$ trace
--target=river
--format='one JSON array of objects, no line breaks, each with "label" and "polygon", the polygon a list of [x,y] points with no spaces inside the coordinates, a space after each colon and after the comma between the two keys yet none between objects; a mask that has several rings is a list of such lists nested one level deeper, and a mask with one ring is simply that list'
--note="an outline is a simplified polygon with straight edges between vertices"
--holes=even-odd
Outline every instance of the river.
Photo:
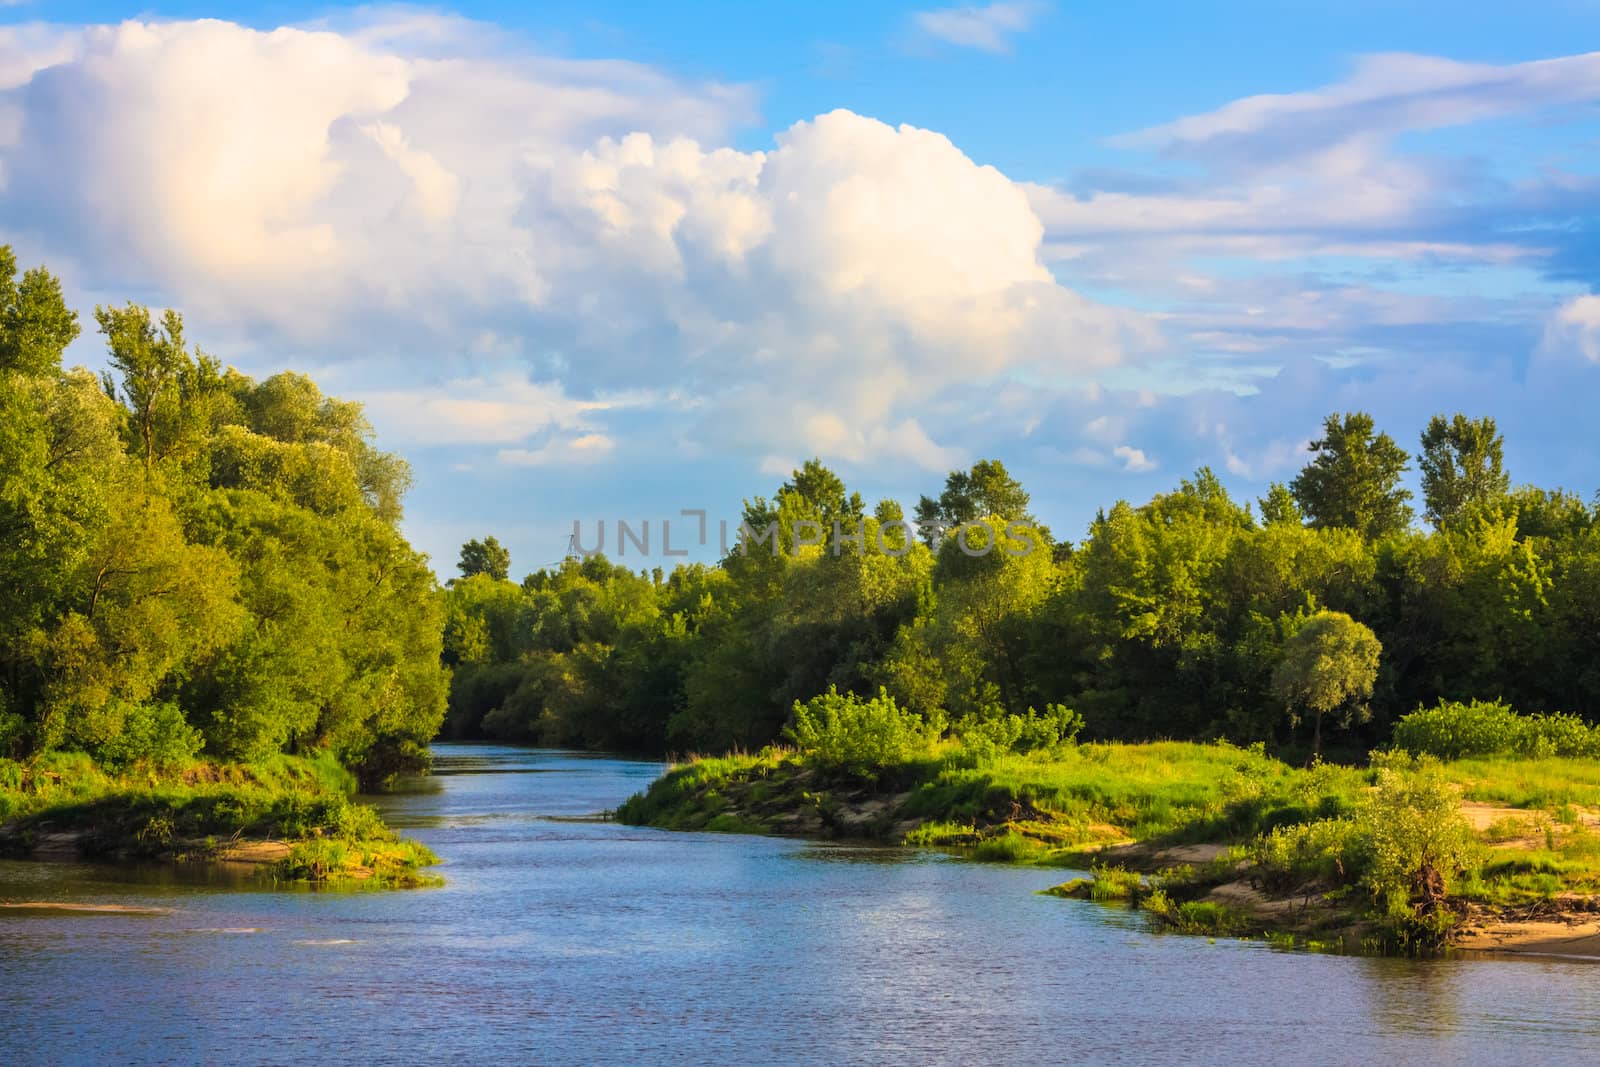
[{"label": "river", "polygon": [[379,802],[391,823],[425,841],[445,859],[443,888],[404,892],[272,892],[218,873],[0,861],[0,900],[56,900],[168,909],[158,915],[0,912],[0,1063],[310,1062],[691,1063],[1043,1063],[1100,1060],[1176,1063],[1574,1063],[1600,1059],[1600,970],[1590,963],[1550,959],[1409,961],[1330,956],[1148,932],[1136,914],[1036,893],[1067,874],[966,862],[931,853],[728,835],[667,833],[621,826],[596,817],[648,783],[660,765],[547,750],[445,744],[437,749],[436,775]]}]

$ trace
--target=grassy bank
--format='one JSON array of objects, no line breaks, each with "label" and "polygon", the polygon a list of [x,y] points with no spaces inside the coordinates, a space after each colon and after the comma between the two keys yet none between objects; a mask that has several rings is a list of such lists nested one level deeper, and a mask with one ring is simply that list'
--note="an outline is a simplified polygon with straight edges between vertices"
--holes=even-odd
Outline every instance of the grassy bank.
[{"label": "grassy bank", "polygon": [[356,780],[329,755],[313,759],[282,756],[251,765],[193,762],[179,768],[136,767],[113,773],[78,753],[49,753],[27,763],[0,759],[0,854],[46,858],[78,856],[95,859],[252,863],[271,882],[408,888],[438,881],[421,871],[438,860],[425,846],[395,834],[370,807],[351,802]]},{"label": "grassy bank", "polygon": [[621,821],[667,828],[866,838],[957,850],[980,860],[1095,870],[1094,877],[1057,887],[1060,895],[1133,901],[1165,928],[1216,935],[1259,935],[1375,952],[1429,953],[1454,944],[1503,945],[1519,922],[1536,918],[1574,927],[1593,918],[1600,887],[1600,766],[1585,758],[1478,759],[1443,762],[1398,754],[1376,755],[1370,767],[1292,767],[1255,748],[1186,743],[1056,745],[1037,752],[984,754],[947,739],[914,758],[874,767],[844,766],[790,749],[693,761],[674,768],[616,812]]}]

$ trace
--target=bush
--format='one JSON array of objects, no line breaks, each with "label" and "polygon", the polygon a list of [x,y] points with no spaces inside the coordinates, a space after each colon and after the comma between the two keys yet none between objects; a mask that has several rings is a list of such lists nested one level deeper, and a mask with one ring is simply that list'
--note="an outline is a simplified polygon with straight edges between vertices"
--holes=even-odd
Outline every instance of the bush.
[{"label": "bush", "polygon": [[1476,757],[1509,756],[1540,758],[1552,756],[1587,758],[1600,757],[1600,731],[1577,718],[1566,714],[1520,715],[1503,702],[1474,701],[1469,703],[1441,701],[1437,707],[1415,711],[1401,718],[1394,729],[1394,746],[1414,755],[1429,755],[1448,760]]},{"label": "bush", "polygon": [[1372,843],[1364,828],[1352,819],[1332,818],[1276,829],[1257,838],[1251,846],[1251,858],[1254,863],[1253,876],[1260,885],[1271,891],[1287,891],[1309,884],[1344,885],[1360,881],[1370,863]]},{"label": "bush", "polygon": [[795,702],[793,721],[784,734],[808,760],[825,767],[866,775],[882,767],[902,764],[928,754],[943,732],[943,722],[926,720],[914,712],[900,708],[884,689],[874,698],[864,701],[852,693],[840,694],[834,686],[828,692],[805,703]]},{"label": "bush", "polygon": [[1470,828],[1459,809],[1460,796],[1443,774],[1438,762],[1430,758],[1404,759],[1391,757],[1378,760],[1378,784],[1374,793],[1363,806],[1356,820],[1370,843],[1371,853],[1364,880],[1376,900],[1386,903],[1391,916],[1427,915],[1436,910],[1450,884],[1469,864],[1474,850]]},{"label": "bush", "polygon": [[1052,749],[1064,744],[1073,743],[1084,725],[1084,720],[1078,713],[1060,704],[1049,704],[1042,714],[1031,707],[1025,716],[1001,713],[981,717],[969,715],[957,724],[955,732],[964,747],[980,758],[985,759],[1009,752],[1027,752]]},{"label": "bush", "polygon": [[96,753],[101,763],[116,771],[141,760],[163,768],[180,766],[193,760],[203,744],[202,734],[188,724],[181,710],[175,703],[163,702],[128,706],[125,710],[120,731],[98,745]]}]

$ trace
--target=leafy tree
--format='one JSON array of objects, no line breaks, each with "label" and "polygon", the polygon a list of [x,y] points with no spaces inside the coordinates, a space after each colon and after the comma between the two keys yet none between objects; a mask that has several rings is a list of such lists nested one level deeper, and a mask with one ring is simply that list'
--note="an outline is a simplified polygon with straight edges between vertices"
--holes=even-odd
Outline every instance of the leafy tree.
[{"label": "leafy tree", "polygon": [[288,375],[261,385],[186,345],[176,311],[156,317],[139,305],[96,309],[112,370],[101,383],[85,370],[60,371],[58,360],[77,330],[53,277],[33,270],[15,285],[15,259],[0,249],[0,604],[0,746],[11,752],[72,746],[112,765],[181,762],[197,754],[254,761],[281,751],[332,750],[370,784],[419,761],[444,712],[446,675],[441,664],[443,619],[432,574],[394,529],[405,465],[373,449],[360,406],[324,397],[308,379]]},{"label": "leafy tree", "polygon": [[923,495],[914,513],[919,535],[925,543],[934,548],[939,541],[941,531],[951,530],[981,518],[995,517],[1011,520],[1027,520],[1030,496],[999,460],[980,460],[968,471],[950,471],[944,489],[937,500]]},{"label": "leafy tree", "polygon": [[95,313],[101,332],[107,336],[110,364],[120,375],[121,397],[129,408],[131,429],[146,470],[152,468],[170,443],[170,429],[180,408],[180,384],[183,376],[193,365],[184,347],[182,317],[172,310],[165,311],[158,329],[148,308],[130,303],[124,308],[97,307]]},{"label": "leafy tree", "polygon": [[0,373],[13,371],[30,376],[50,375],[59,369],[64,350],[80,334],[77,314],[66,306],[59,280],[41,267],[27,271],[19,283],[16,277],[17,263],[11,246],[0,246]]},{"label": "leafy tree", "polygon": [[1324,421],[1324,436],[1309,445],[1314,460],[1291,482],[1290,489],[1302,511],[1316,528],[1343,527],[1354,529],[1373,540],[1405,529],[1411,521],[1410,492],[1398,485],[1410,459],[1387,434],[1375,433],[1371,415],[1359,413],[1331,414]]},{"label": "leafy tree", "polygon": [[1426,517],[1436,529],[1443,528],[1470,507],[1498,500],[1509,491],[1509,478],[1503,467],[1503,440],[1492,418],[1470,419],[1459,413],[1449,420],[1439,415],[1433,417],[1421,436],[1422,451],[1419,460]]},{"label": "leafy tree", "polygon": [[1343,725],[1368,717],[1365,701],[1371,696],[1381,655],[1381,644],[1371,630],[1344,613],[1323,611],[1309,617],[1286,645],[1282,662],[1273,677],[1274,690],[1288,708],[1292,723],[1297,723],[1302,712],[1310,712],[1314,718],[1313,754],[1320,752],[1322,718],[1326,715],[1339,714]]},{"label": "leafy tree", "polygon": [[496,581],[508,580],[510,565],[510,554],[492,535],[480,541],[475,539],[468,542],[462,547],[458,567],[462,578],[471,578],[477,575],[484,575]]},{"label": "leafy tree", "polygon": [[1263,522],[1268,526],[1289,525],[1301,526],[1304,522],[1304,515],[1292,491],[1279,481],[1270,484],[1268,495],[1260,499],[1259,506]]}]

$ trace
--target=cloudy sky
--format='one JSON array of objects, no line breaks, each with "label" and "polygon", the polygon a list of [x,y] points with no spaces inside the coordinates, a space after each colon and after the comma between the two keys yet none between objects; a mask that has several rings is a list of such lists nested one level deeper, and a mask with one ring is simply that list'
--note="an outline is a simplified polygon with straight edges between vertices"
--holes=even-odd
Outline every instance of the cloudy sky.
[{"label": "cloudy sky", "polygon": [[[950,467],[998,456],[1020,475],[1057,534],[1076,539],[1101,503],[1144,499],[1208,464],[1245,498],[1294,473],[1324,413],[1362,407],[1409,448],[1429,413],[1462,410],[1500,420],[1514,479],[1593,493],[1600,482],[1592,407],[1600,396],[1600,68],[1600,2],[1482,3],[1006,3],[950,7],[849,3],[466,3],[444,8],[171,1],[151,9],[107,2],[0,0],[0,238],[63,276],[79,308],[128,299],[181,309],[202,346],[253,375],[294,368],[365,404],[383,442],[414,462],[406,531],[448,573],[462,540],[494,532],[514,550],[514,574],[560,559],[574,520],[660,520],[692,507],[736,521],[740,498],[770,491],[799,460],[820,455],[870,499],[935,491]],[[101,352],[92,334],[71,355],[94,366]]]}]

